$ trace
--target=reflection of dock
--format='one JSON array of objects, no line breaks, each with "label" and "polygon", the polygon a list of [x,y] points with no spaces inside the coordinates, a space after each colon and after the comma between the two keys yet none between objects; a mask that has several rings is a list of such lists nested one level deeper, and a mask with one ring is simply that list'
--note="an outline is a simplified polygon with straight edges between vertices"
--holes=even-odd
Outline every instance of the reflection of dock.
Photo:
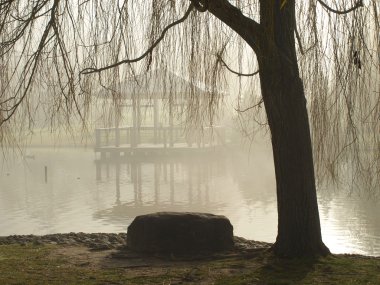
[{"label": "reflection of dock", "polygon": [[210,206],[218,209],[218,205],[214,204],[210,200],[209,186],[211,179],[217,175],[223,175],[224,171],[224,156],[219,152],[215,152],[213,155],[209,152],[201,156],[191,156],[187,157],[173,156],[162,156],[158,157],[142,156],[133,156],[128,159],[124,159],[120,157],[100,160],[95,160],[96,168],[96,179],[100,182],[104,179],[115,179],[116,195],[116,204],[111,208],[98,213],[99,217],[104,218],[117,219],[118,216],[127,217],[133,217],[145,213],[160,211],[208,211]]},{"label": "reflection of dock", "polygon": [[[218,125],[218,121],[213,120],[207,125],[202,124],[203,120],[199,120],[208,110],[210,102],[222,98],[226,94],[202,89],[176,75],[165,70],[156,70],[136,77],[121,84],[117,89],[122,100],[123,111],[112,113],[109,121],[114,120],[114,128],[109,122],[102,128],[95,128],[96,178],[99,183],[105,177],[115,179],[116,193],[116,204],[111,210],[106,210],[105,215],[109,215],[113,212],[121,212],[120,215],[133,217],[141,213],[168,210],[189,210],[194,209],[194,205],[205,206],[200,211],[208,211],[209,199],[209,185],[213,170],[219,170],[225,163],[220,163],[223,158],[223,151],[227,145],[225,128]],[[104,90],[99,96],[106,99],[115,96],[110,90]],[[192,97],[194,90],[198,90],[200,95],[195,101]],[[170,86],[170,91],[165,86]]]}]

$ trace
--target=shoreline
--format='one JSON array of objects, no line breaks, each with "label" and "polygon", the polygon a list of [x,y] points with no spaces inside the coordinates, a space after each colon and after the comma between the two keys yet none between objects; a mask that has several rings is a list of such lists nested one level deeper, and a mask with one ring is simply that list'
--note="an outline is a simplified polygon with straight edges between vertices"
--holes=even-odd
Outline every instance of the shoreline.
[{"label": "shoreline", "polygon": [[67,234],[31,235],[13,235],[0,237],[0,284],[105,284],[131,284],[141,285],[172,284],[182,285],[198,284],[231,285],[262,284],[293,284],[297,285],[316,284],[380,284],[380,257],[376,257],[348,254],[333,254],[325,257],[284,259],[274,256],[270,248],[271,244],[234,237],[235,246],[232,250],[221,252],[204,252],[187,255],[159,254],[146,254],[133,252],[126,245],[126,233],[65,233]]},{"label": "shoreline", "polygon": [[[0,245],[13,245],[18,244],[24,246],[29,244],[36,245],[48,245],[71,246],[83,246],[96,251],[119,249],[123,249],[127,248],[127,233],[109,233],[101,232],[95,233],[73,232],[68,233],[60,233],[41,235],[28,234],[24,235],[16,235],[0,236]],[[273,244],[268,242],[249,240],[238,236],[234,236],[235,247],[232,251],[239,252],[243,252],[260,249],[269,249]],[[332,256],[353,256],[380,259],[380,256],[359,254],[355,253],[332,253]]]},{"label": "shoreline", "polygon": [[[30,244],[39,245],[48,244],[55,245],[78,246],[85,246],[93,250],[103,250],[118,249],[127,247],[126,241],[127,239],[127,233],[97,233],[72,232],[68,233],[61,233],[42,235],[35,235],[31,234],[27,235],[18,235],[0,236],[0,245],[9,245],[16,244],[25,245]],[[235,250],[269,249],[272,244],[265,242],[250,240],[240,237],[234,236]]]}]

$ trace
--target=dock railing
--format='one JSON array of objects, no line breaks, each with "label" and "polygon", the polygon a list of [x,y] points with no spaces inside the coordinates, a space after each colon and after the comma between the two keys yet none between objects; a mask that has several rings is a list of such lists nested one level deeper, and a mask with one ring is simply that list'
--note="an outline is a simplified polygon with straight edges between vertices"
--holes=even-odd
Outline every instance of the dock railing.
[{"label": "dock railing", "polygon": [[225,130],[222,126],[205,127],[201,129],[193,130],[186,130],[181,127],[162,126],[157,128],[154,127],[144,126],[139,128],[127,127],[99,128],[95,129],[95,148],[112,147],[128,146],[132,148],[136,148],[141,144],[147,144],[162,145],[163,148],[173,147],[179,143],[185,143],[191,148],[194,144],[200,147],[221,145],[225,145]]}]

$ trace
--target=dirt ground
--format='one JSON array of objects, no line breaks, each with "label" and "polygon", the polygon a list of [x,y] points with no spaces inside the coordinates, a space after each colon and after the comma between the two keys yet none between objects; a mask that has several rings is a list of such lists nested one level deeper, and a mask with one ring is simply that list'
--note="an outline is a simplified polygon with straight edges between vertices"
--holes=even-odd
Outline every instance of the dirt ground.
[{"label": "dirt ground", "polygon": [[[85,267],[92,270],[107,269],[123,269],[128,270],[129,277],[140,276],[157,276],[162,275],[173,269],[187,272],[188,281],[194,280],[198,270],[205,265],[211,262],[227,260],[232,260],[248,259],[258,255],[268,249],[264,245],[259,248],[251,248],[245,248],[240,247],[228,252],[220,253],[206,253],[202,254],[181,256],[169,255],[148,255],[136,253],[131,251],[126,248],[120,249],[100,250],[94,250],[84,246],[70,246],[60,247],[52,251],[50,255],[52,259],[62,258],[67,260],[67,266],[74,267]],[[221,268],[217,269],[213,268],[209,273],[211,280],[220,275],[224,275],[244,273],[253,268],[234,266],[231,268]]]}]

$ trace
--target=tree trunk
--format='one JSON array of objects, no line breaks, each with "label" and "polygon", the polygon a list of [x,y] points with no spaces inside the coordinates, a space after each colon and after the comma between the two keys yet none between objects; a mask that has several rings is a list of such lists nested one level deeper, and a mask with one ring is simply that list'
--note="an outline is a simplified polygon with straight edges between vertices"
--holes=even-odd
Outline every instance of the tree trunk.
[{"label": "tree trunk", "polygon": [[294,67],[291,71],[286,65],[281,66],[275,71],[269,68],[270,72],[266,72],[262,65],[260,66],[262,90],[271,133],[276,179],[278,215],[278,234],[274,249],[275,253],[282,256],[324,255],[329,252],[322,241],[315,183],[310,133],[305,98],[301,79],[294,74]]},{"label": "tree trunk", "polygon": [[262,93],[272,137],[272,144],[276,177],[278,216],[278,234],[274,247],[274,251],[277,255],[289,257],[317,255],[327,255],[329,251],[322,241],[316,191],[310,132],[305,95],[302,80],[300,79],[294,39],[294,7],[286,7],[282,10],[274,4],[272,12],[265,16],[267,20],[272,15],[272,21],[261,21],[266,33],[266,39],[261,39],[262,47],[261,53],[258,58]]},{"label": "tree trunk", "polygon": [[328,248],[322,242],[316,191],[310,133],[306,103],[302,80],[300,78],[297,60],[294,36],[296,19],[295,14],[295,0],[260,0],[260,24],[249,18],[227,0],[217,0],[211,1],[199,0],[203,5],[208,7],[209,11],[239,34],[252,48],[256,53],[259,65],[262,94],[265,106],[272,137],[272,143],[276,176],[278,209],[278,234],[274,249],[277,255],[290,257],[312,255],[324,255],[329,253]]}]

